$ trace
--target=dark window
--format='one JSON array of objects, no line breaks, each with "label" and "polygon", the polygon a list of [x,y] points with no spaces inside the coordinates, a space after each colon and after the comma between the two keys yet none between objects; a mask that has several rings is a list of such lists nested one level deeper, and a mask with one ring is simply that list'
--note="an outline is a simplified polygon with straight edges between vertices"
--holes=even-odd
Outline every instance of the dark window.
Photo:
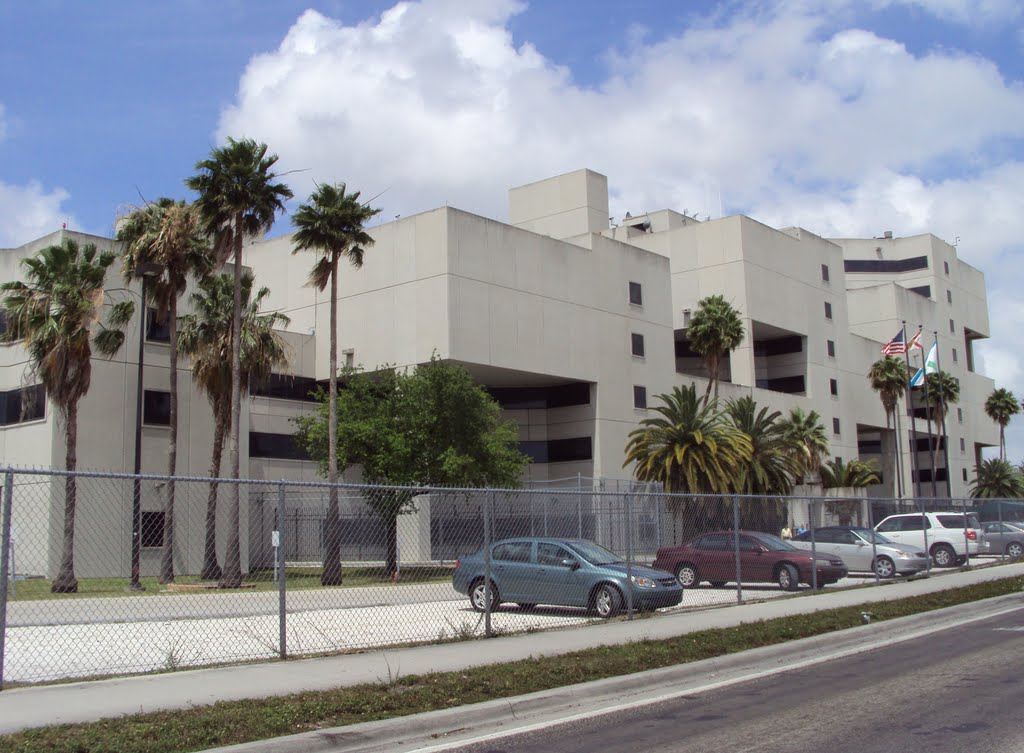
[{"label": "dark window", "polygon": [[647,396],[646,387],[637,385],[633,386],[634,406],[636,408],[643,409],[647,409]]},{"label": "dark window", "polygon": [[560,567],[567,567],[566,560],[571,562],[578,560],[569,551],[559,545],[543,542],[538,542],[537,547],[537,564],[542,565]]},{"label": "dark window", "polygon": [[930,285],[925,285],[921,286],[912,287],[908,288],[909,291],[916,294],[926,298],[930,298],[931,294]]},{"label": "dark window", "polygon": [[899,518],[899,531],[917,531],[932,528],[930,521],[924,515],[912,515]]},{"label": "dark window", "polygon": [[827,264],[821,264],[821,280],[828,282],[830,278],[829,268]]},{"label": "dark window", "polygon": [[645,346],[643,334],[633,333],[631,335],[631,351],[633,356],[644,357],[645,355]]},{"label": "dark window", "polygon": [[858,455],[874,455],[881,454],[881,440],[858,440]]},{"label": "dark window", "polygon": [[952,359],[954,363],[958,362],[958,353],[956,348],[952,348]]},{"label": "dark window", "polygon": [[731,538],[725,534],[707,534],[700,539],[696,544],[696,548],[706,550],[720,551],[730,549]]},{"label": "dark window", "polygon": [[963,422],[963,412],[962,408],[957,408],[958,422],[958,423],[962,424]]},{"label": "dark window", "polygon": [[519,450],[528,456],[535,463],[572,462],[592,459],[592,437],[583,437],[553,440],[535,440],[519,442]]},{"label": "dark window", "polygon": [[529,563],[531,560],[531,548],[532,546],[530,542],[507,542],[494,547],[492,554],[493,559],[497,560],[514,562]]},{"label": "dark window", "polygon": [[[754,345],[754,356],[765,357],[791,354],[802,352],[802,348],[803,340],[802,336],[797,335],[767,340],[755,340]],[[696,352],[691,355],[697,356]]]},{"label": "dark window", "polygon": [[[918,472],[918,481],[923,482],[931,482],[932,478],[932,474],[930,469],[923,469]],[[947,469],[943,468],[938,468],[935,473],[935,478],[936,482],[947,481]]]},{"label": "dark window", "polygon": [[147,307],[146,312],[146,340],[151,342],[168,343],[170,339],[169,322],[165,321],[161,324],[158,320],[156,309],[151,307]]},{"label": "dark window", "polygon": [[505,410],[545,409],[590,404],[590,383],[576,382],[573,383],[546,387],[504,388],[487,388],[493,399]]},{"label": "dark window", "polygon": [[835,345],[835,341],[827,340],[827,353],[828,357],[834,358],[836,354]]},{"label": "dark window", "polygon": [[966,452],[966,447],[965,438],[960,437],[959,441],[961,454],[962,453]]},{"label": "dark window", "polygon": [[163,546],[164,540],[164,513],[161,511],[142,511],[141,516],[140,544],[144,548],[159,548]]},{"label": "dark window", "polygon": [[635,305],[642,305],[643,302],[642,297],[642,287],[640,283],[630,281],[629,284],[629,303]]},{"label": "dark window", "polygon": [[948,261],[943,261],[944,267],[944,271],[946,275],[949,275],[950,271],[950,269]]},{"label": "dark window", "polygon": [[955,333],[955,323],[953,319],[949,319],[949,329],[951,333]]},{"label": "dark window", "polygon": [[776,392],[791,394],[805,394],[805,379],[803,375],[796,375],[787,377],[780,377],[769,379],[757,379],[755,383],[756,387]]},{"label": "dark window", "polygon": [[952,304],[952,291],[947,289],[947,302],[951,304]]},{"label": "dark window", "polygon": [[252,395],[281,399],[311,402],[317,402],[313,395],[318,384],[314,378],[272,373],[264,383],[252,385]]},{"label": "dark window", "polygon": [[[937,519],[943,528],[952,529],[963,529],[965,526],[965,516],[961,514],[952,515],[948,514],[939,514]],[[966,527],[976,529],[981,527],[980,522],[976,516],[969,513],[966,517]]]},{"label": "dark window", "polygon": [[[814,539],[815,543],[836,543],[836,535],[835,530],[824,528],[814,530]],[[801,541],[811,541],[810,531],[801,537]]]},{"label": "dark window", "polygon": [[170,424],[170,396],[169,392],[150,390],[145,390],[143,404],[143,423],[147,425],[160,425],[165,426]]},{"label": "dark window", "polygon": [[964,482],[968,482],[968,472],[966,467],[962,469],[962,478]]},{"label": "dark window", "polygon": [[916,441],[916,447],[918,452],[926,452],[933,448],[937,450],[945,450],[945,438],[931,437],[925,437],[918,437]]},{"label": "dark window", "polygon": [[44,386],[40,384],[0,393],[0,425],[11,425],[40,419],[45,416],[46,394]]},{"label": "dark window", "polygon": [[739,541],[739,547],[741,551],[748,552],[761,552],[761,545],[753,538],[745,536],[740,536]]},{"label": "dark window", "polygon": [[920,256],[907,259],[891,260],[874,259],[862,260],[844,260],[844,268],[847,273],[899,273],[928,268],[928,256]]},{"label": "dark window", "polygon": [[7,316],[4,311],[0,311],[0,342],[3,342],[5,340],[5,336],[8,330],[7,321]]},{"label": "dark window", "polygon": [[304,460],[310,459],[307,453],[295,440],[294,435],[249,431],[249,456],[255,458],[266,458]]},{"label": "dark window", "polygon": [[837,435],[841,434],[840,429],[840,418],[833,418],[833,433]]},{"label": "dark window", "polygon": [[824,303],[825,318],[830,320],[833,318],[832,305],[829,301]]},{"label": "dark window", "polygon": [[831,396],[838,396],[838,383],[837,379],[829,379],[830,391]]}]

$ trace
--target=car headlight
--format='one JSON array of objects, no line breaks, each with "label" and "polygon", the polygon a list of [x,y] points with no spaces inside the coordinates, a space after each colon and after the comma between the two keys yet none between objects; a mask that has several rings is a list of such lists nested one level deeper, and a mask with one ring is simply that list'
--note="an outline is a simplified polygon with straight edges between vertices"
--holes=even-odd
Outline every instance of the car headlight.
[{"label": "car headlight", "polygon": [[641,576],[631,576],[631,580],[634,585],[640,588],[656,588],[657,584],[655,581],[649,578]]},{"label": "car headlight", "polygon": [[901,550],[894,550],[894,551],[897,556],[907,558],[912,557],[912,554],[909,552]]}]

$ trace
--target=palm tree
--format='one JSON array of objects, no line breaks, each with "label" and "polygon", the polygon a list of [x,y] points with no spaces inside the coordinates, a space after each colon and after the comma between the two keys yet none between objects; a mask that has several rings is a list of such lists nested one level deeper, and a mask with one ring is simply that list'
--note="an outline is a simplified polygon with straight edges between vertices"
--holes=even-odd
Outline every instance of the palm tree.
[{"label": "palm tree", "polygon": [[897,410],[898,401],[903,397],[907,389],[908,377],[906,363],[890,356],[885,356],[872,364],[867,375],[872,388],[878,393],[886,414],[886,428],[890,430],[895,424],[896,438],[895,467],[897,479],[896,488],[902,496],[900,457],[902,451],[900,437],[901,433],[899,416]]},{"label": "palm tree", "polygon": [[1012,417],[1021,412],[1021,405],[1014,394],[1006,388],[999,388],[994,390],[985,402],[985,410],[987,415],[998,424],[1000,431],[1000,459],[1005,459],[1005,439],[1004,435],[1005,429]]},{"label": "palm tree", "polygon": [[[209,475],[211,479],[207,505],[204,556],[201,578],[214,581],[222,576],[216,553],[216,520],[218,485],[221,468],[223,445],[229,429],[231,385],[230,353],[232,345],[233,295],[234,282],[230,275],[222,274],[200,280],[198,288],[190,297],[193,313],[182,317],[177,339],[179,350],[191,358],[193,378],[200,390],[205,393],[214,413],[214,441]],[[278,312],[260,313],[261,307],[270,292],[266,287],[259,288],[253,298],[254,276],[248,271],[242,275],[242,293],[241,382],[243,393],[252,385],[265,381],[275,367],[285,366],[288,362],[285,344],[273,330],[288,325],[290,318]]]},{"label": "palm tree", "polygon": [[1024,497],[1024,480],[1019,469],[1005,459],[997,458],[982,461],[980,465],[975,468],[975,479],[970,491],[971,498],[990,498],[1003,499]]},{"label": "palm tree", "polygon": [[77,488],[75,473],[77,464],[78,404],[90,388],[93,345],[101,355],[109,357],[119,350],[124,340],[123,329],[135,314],[132,301],[123,301],[111,307],[105,325],[98,320],[107,298],[104,285],[108,270],[118,257],[111,251],[98,252],[94,244],[81,245],[66,237],[61,244],[43,248],[34,256],[23,259],[26,281],[9,281],[0,285],[4,295],[2,306],[8,321],[7,341],[20,341],[28,352],[31,374],[41,382],[64,422],[66,451],[65,456],[65,501],[62,555],[58,573],[50,588],[55,593],[77,593],[78,583],[74,573],[74,541]]},{"label": "palm tree", "polygon": [[[630,432],[623,467],[633,463],[635,479],[660,482],[667,493],[724,494],[733,489],[751,457],[752,447],[750,438],[719,413],[715,402],[705,403],[697,397],[695,384],[688,387],[675,387],[671,393],[657,396],[663,404],[653,408],[660,416],[643,420],[638,428]],[[670,503],[676,506],[675,512],[689,513],[688,522],[697,523],[694,517],[708,518],[713,525],[728,525],[724,506],[718,501],[689,500],[684,511],[674,498],[670,498]]]},{"label": "palm tree", "polygon": [[704,399],[705,405],[709,401],[713,387],[715,400],[718,398],[718,383],[722,354],[735,350],[744,338],[744,326],[738,311],[720,295],[713,295],[701,299],[688,327],[687,336],[693,350],[702,356],[709,374],[709,380]]},{"label": "palm tree", "polygon": [[829,445],[819,414],[813,410],[808,413],[799,408],[792,408],[788,417],[781,421],[781,433],[789,455],[797,471],[797,478],[800,483],[805,483],[808,476],[817,472],[821,466],[822,458],[829,452]]},{"label": "palm tree", "polygon": [[946,371],[937,371],[926,376],[926,399],[931,409],[929,420],[934,422],[938,431],[945,435],[945,420],[949,405],[958,404],[960,397],[960,381]]},{"label": "palm tree", "polygon": [[330,316],[328,454],[329,505],[327,515],[324,560],[321,576],[321,585],[339,585],[342,581],[340,558],[340,523],[337,482],[338,478],[337,442],[337,278],[339,261],[344,257],[356,268],[361,268],[365,249],[375,241],[363,228],[380,211],[359,203],[360,192],[347,193],[344,183],[336,185],[320,185],[305,204],[300,205],[293,218],[296,229],[294,253],[310,249],[320,255],[309,276],[309,284],[322,292],[330,284]]},{"label": "palm tree", "polygon": [[787,454],[779,420],[782,414],[778,411],[769,412],[767,407],[758,409],[756,401],[750,395],[727,401],[724,412],[736,428],[746,434],[751,442],[751,458],[742,468],[735,491],[749,495],[759,495],[765,499],[750,499],[741,501],[741,512],[745,527],[768,531],[778,531],[786,522],[786,505],[782,498],[791,494],[795,472],[791,457]]},{"label": "palm tree", "polygon": [[[294,195],[283,183],[275,182],[277,175],[271,170],[278,159],[276,154],[267,155],[268,147],[251,139],[236,140],[228,137],[228,145],[212,149],[210,157],[195,164],[199,174],[185,180],[187,187],[199,194],[196,204],[199,210],[205,230],[213,239],[217,260],[222,263],[234,256],[234,289],[231,360],[231,417],[229,451],[231,478],[240,479],[241,341],[241,289],[243,242],[246,237],[254,237],[271,230],[276,212],[285,210],[283,202]],[[238,484],[232,484],[229,511],[231,527],[220,586],[226,588],[238,588],[241,584],[240,533],[240,492]]]},{"label": "palm tree", "polygon": [[[137,209],[130,213],[118,231],[117,239],[125,244],[122,262],[122,276],[127,284],[137,276],[137,270],[143,265],[154,265],[160,268],[160,276],[145,287],[155,308],[158,320],[167,321],[169,334],[169,401],[168,481],[166,487],[163,545],[159,579],[161,583],[174,582],[175,481],[177,453],[178,411],[177,348],[173,345],[177,340],[178,299],[184,292],[190,275],[203,276],[209,273],[212,261],[206,238],[200,229],[199,215],[194,206],[163,197],[156,202]],[[140,326],[144,326],[146,314],[144,300]]]},{"label": "palm tree", "polygon": [[863,461],[859,459],[853,459],[844,462],[841,458],[825,462],[820,468],[823,489],[840,488],[861,488],[880,483],[880,478],[876,469],[872,463]]}]

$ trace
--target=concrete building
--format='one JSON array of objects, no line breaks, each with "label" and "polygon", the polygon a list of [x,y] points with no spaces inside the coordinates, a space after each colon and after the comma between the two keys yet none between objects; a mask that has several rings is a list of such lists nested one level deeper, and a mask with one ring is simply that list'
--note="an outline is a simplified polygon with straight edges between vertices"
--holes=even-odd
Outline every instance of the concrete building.
[{"label": "concrete building", "polygon": [[[997,444],[998,432],[982,409],[994,383],[974,371],[973,342],[989,334],[983,274],[956,258],[956,249],[930,234],[907,238],[825,239],[799,228],[773,229],[742,215],[702,221],[668,209],[610,222],[607,178],[587,169],[511,189],[507,224],[446,206],[373,227],[375,242],[359,272],[342,266],[338,322],[340,354],[349,365],[414,367],[433,355],[463,364],[501,402],[506,416],[518,422],[522,447],[534,460],[526,473],[533,482],[582,477],[624,477],[623,452],[628,434],[673,385],[706,384],[702,364],[686,343],[690,316],[703,296],[722,293],[741,313],[748,336],[725,360],[721,396],[747,395],[784,412],[794,406],[819,412],[831,438],[831,456],[881,459],[884,480],[875,495],[896,494],[895,446],[902,448],[903,489],[932,494],[925,420],[917,418],[919,477],[911,479],[910,418],[904,414],[899,442],[864,375],[905,319],[911,334],[924,324],[926,348],[937,329],[942,367],[961,380],[961,400],[948,419],[949,469],[938,452],[937,496],[964,495],[981,448]],[[243,409],[242,475],[258,479],[315,479],[315,469],[290,442],[291,418],[309,409],[308,390],[328,378],[327,297],[305,285],[311,256],[293,256],[291,235],[253,242],[244,259],[271,293],[266,308],[285,312],[292,320],[284,336],[292,355],[289,371],[256,388]],[[142,319],[128,328],[128,344],[113,360],[95,359],[92,390],[82,403],[79,467],[130,472],[133,466],[137,345]],[[24,351],[17,345],[0,346],[0,391],[5,394],[0,450],[4,465],[62,467],[64,437],[49,407],[27,412],[15,407],[27,389]],[[165,472],[167,429],[159,423],[167,386],[167,347],[157,327],[149,324],[145,345],[142,471]],[[181,359],[180,475],[208,473],[213,416],[205,398],[192,384],[187,359]],[[114,542],[95,555],[78,554],[81,574],[124,568],[130,542],[130,514],[114,520],[82,513],[79,526],[96,526],[96,540]],[[198,493],[179,506],[176,538],[181,572],[195,572],[201,559],[204,518]],[[0,280],[17,278],[21,259],[67,236],[110,248],[111,240],[62,231],[15,249],[0,250]],[[34,565],[36,571],[53,571],[64,507],[51,495],[34,536],[49,541],[49,554]],[[142,505],[157,525],[162,507],[160,488],[145,488]],[[143,569],[154,572],[160,552],[146,548]],[[112,277],[110,287],[138,298],[138,282],[127,287]],[[262,542],[255,517],[242,525]]]}]

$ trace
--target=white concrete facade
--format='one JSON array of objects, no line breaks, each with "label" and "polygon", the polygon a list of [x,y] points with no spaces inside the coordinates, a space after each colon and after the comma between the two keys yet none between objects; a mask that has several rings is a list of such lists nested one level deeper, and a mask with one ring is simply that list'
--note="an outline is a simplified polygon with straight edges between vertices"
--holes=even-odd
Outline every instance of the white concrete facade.
[{"label": "white concrete facade", "polygon": [[[648,407],[675,385],[705,384],[702,366],[685,347],[688,318],[704,295],[722,294],[741,312],[748,337],[729,358],[721,397],[749,394],[782,412],[796,406],[819,412],[831,439],[831,455],[848,459],[892,448],[883,410],[864,375],[905,319],[910,329],[938,330],[942,367],[961,379],[961,402],[948,419],[951,494],[964,496],[980,447],[997,444],[998,431],[982,409],[994,383],[973,370],[971,342],[989,334],[984,276],[956,258],[956,249],[931,235],[897,238],[827,240],[800,228],[773,229],[742,215],[701,222],[669,209],[609,223],[607,178],[587,169],[511,189],[508,224],[445,207],[378,225],[360,271],[342,266],[338,320],[340,360],[372,369],[385,364],[408,368],[437,356],[463,364],[499,398],[535,461],[527,470],[530,481],[629,474],[622,464],[627,435],[651,410],[634,407],[635,386],[645,388]],[[292,254],[292,236],[286,235],[248,245],[244,262],[271,291],[265,309],[282,311],[292,319],[284,335],[293,357],[288,373],[323,382],[328,376],[327,298],[305,284],[313,256]],[[92,389],[81,405],[79,467],[131,472],[134,448],[138,316],[127,331],[127,346],[111,360],[95,359]],[[295,431],[291,419],[312,405],[298,400],[256,395],[246,400],[242,420],[242,475],[253,479],[316,479],[313,463],[284,457],[249,457],[249,432],[283,436]],[[179,474],[205,475],[209,470],[213,417],[205,397],[193,387],[187,358],[180,362]],[[63,434],[49,407],[39,420],[0,426],[2,465],[62,467]],[[0,250],[0,280],[18,278],[20,260],[67,235],[110,248],[112,240],[62,231],[15,249]],[[201,559],[202,511],[191,511],[179,517],[181,572],[195,572]],[[0,390],[14,390],[25,384],[25,353],[18,345],[0,346]],[[166,426],[143,427],[143,472],[166,471]],[[145,390],[167,390],[167,344],[149,342],[145,351]],[[101,569],[126,565],[130,530],[128,518],[116,523]],[[38,534],[51,541],[51,560],[37,569],[52,571],[53,542],[59,535],[62,508],[54,502]],[[160,489],[144,489],[144,509],[160,510]],[[892,463],[884,467],[885,483],[877,494],[895,493]],[[148,573],[155,569],[159,551],[147,551],[143,564]],[[910,462],[906,462],[903,487],[910,490]],[[642,355],[635,355],[635,335],[642,336]],[[114,272],[109,287],[124,287]]]}]

